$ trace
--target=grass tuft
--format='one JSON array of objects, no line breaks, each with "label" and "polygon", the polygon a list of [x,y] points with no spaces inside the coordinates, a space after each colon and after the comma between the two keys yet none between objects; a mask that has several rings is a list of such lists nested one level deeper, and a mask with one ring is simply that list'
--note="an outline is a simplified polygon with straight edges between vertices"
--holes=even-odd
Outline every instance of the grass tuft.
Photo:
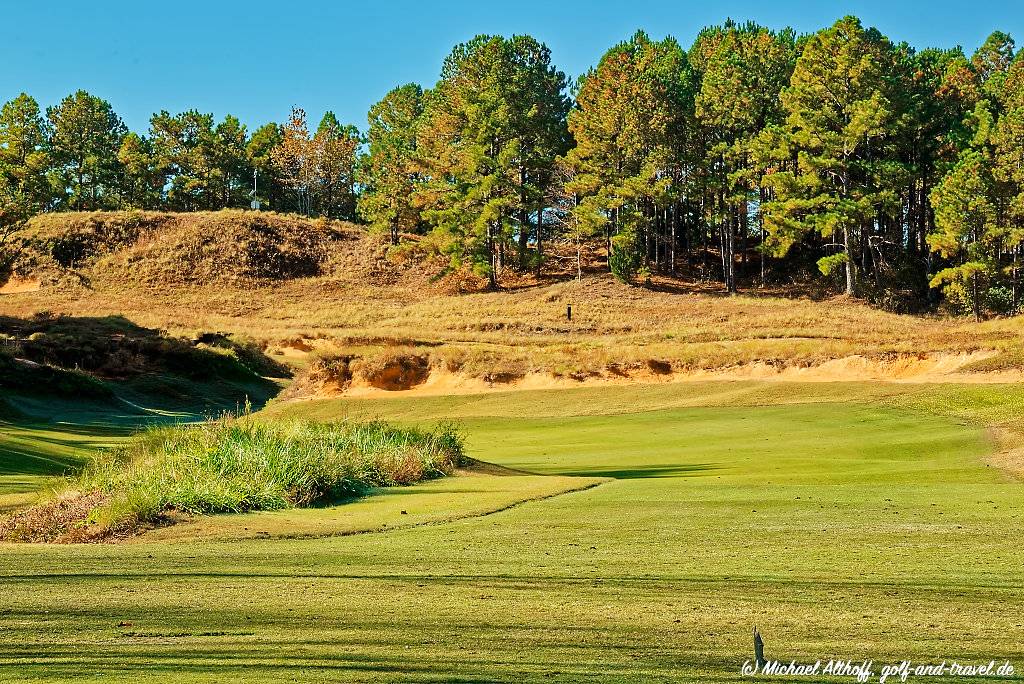
[{"label": "grass tuft", "polygon": [[[224,418],[193,426],[154,426],[123,445],[98,455],[80,476],[68,481],[68,490],[97,503],[93,506],[76,508],[82,515],[78,525],[70,526],[64,514],[58,533],[48,528],[50,517],[33,508],[0,525],[0,539],[38,541],[79,541],[122,535],[165,521],[174,513],[198,515],[280,509],[329,503],[364,494],[371,488],[405,485],[451,473],[463,456],[462,438],[453,427],[443,425],[431,430],[395,427],[381,422],[356,423],[264,422],[245,415],[239,419]],[[63,534],[69,527],[75,527],[72,537]]]}]

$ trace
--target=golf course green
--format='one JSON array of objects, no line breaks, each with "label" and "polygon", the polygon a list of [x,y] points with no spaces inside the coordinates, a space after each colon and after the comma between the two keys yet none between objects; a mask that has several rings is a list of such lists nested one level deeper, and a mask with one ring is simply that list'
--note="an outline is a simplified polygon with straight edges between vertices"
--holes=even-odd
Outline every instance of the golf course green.
[{"label": "golf course green", "polygon": [[[400,423],[458,422],[472,457],[503,467],[396,489],[341,506],[210,518],[141,535],[128,543],[81,545],[3,544],[0,548],[0,675],[3,681],[204,681],[389,682],[594,681],[748,681],[740,667],[753,657],[752,628],[759,627],[769,660],[871,660],[876,682],[884,663],[1007,662],[1024,669],[1024,494],[1013,474],[992,464],[999,446],[988,426],[1015,420],[1024,393],[1011,386],[985,386],[720,382],[494,393],[458,396],[275,402],[257,416],[325,419],[386,417]],[[9,437],[2,444],[5,478],[19,477]],[[39,476],[38,458],[23,458],[25,474]],[[990,676],[984,681],[1014,681],[1016,676]],[[824,676],[809,681],[855,681]]]}]

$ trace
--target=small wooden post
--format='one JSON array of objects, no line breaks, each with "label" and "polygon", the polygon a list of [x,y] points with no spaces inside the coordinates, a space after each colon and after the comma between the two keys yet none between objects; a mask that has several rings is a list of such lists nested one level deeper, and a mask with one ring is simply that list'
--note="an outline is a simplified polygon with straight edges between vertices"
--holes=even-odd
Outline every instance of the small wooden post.
[{"label": "small wooden post", "polygon": [[754,626],[753,635],[755,655],[755,659],[759,669],[764,667],[767,662],[764,656],[764,644],[761,635],[756,626]]},{"label": "small wooden post", "polygon": [[566,311],[567,321],[572,321],[572,308],[571,304],[569,304]]}]

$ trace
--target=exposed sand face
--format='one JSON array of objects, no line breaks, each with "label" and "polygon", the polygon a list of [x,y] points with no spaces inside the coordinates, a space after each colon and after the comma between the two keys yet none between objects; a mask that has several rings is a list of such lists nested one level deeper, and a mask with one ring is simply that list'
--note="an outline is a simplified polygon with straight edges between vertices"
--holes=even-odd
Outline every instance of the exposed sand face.
[{"label": "exposed sand face", "polygon": [[896,356],[890,359],[880,360],[857,355],[831,360],[818,365],[805,367],[794,366],[778,367],[759,362],[731,368],[681,373],[688,379],[748,379],[819,382],[863,381],[867,380],[916,383],[939,382],[980,383],[1000,383],[1021,381],[1024,377],[1020,371],[1006,371],[987,373],[961,372],[962,368],[972,363],[990,358],[995,354],[991,350],[966,353],[945,353]]},{"label": "exposed sand face", "polygon": [[755,380],[785,382],[846,382],[869,381],[904,383],[1007,383],[1024,382],[1024,375],[1021,371],[963,372],[964,366],[992,357],[994,352],[981,351],[972,353],[903,355],[883,360],[871,359],[858,355],[846,357],[807,367],[789,366],[782,367],[761,362],[725,368],[702,370],[675,370],[664,372],[659,368],[622,369],[581,379],[577,379],[545,373],[532,373],[504,382],[494,382],[437,368],[431,368],[425,380],[413,386],[384,389],[358,378],[345,385],[328,383],[316,396],[349,396],[356,397],[432,395],[456,395],[515,390],[555,389],[599,385],[616,385],[636,383],[679,383],[712,380],[723,381]]}]

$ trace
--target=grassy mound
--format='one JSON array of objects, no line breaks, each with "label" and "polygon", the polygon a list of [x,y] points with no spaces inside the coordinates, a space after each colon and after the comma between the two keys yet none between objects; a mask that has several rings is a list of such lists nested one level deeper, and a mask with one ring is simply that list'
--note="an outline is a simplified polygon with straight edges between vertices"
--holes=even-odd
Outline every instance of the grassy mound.
[{"label": "grassy mound", "polygon": [[346,224],[271,213],[229,210],[181,214],[157,212],[87,212],[38,215],[17,237],[21,252],[13,267],[16,273],[44,276],[52,283],[74,276],[82,280],[128,278],[130,282],[158,284],[294,278],[320,274],[336,242],[352,237],[353,228]]},{"label": "grassy mound", "polygon": [[450,473],[462,457],[462,439],[451,427],[440,427],[432,431],[393,427],[380,422],[352,423],[261,422],[248,416],[237,419],[222,419],[194,426],[153,427],[124,445],[99,455],[81,475],[67,482],[65,491],[50,502],[16,515],[0,525],[0,539],[12,541],[86,541],[130,534],[178,513],[197,515],[278,509],[316,505],[360,495],[374,487],[404,485]]},{"label": "grassy mound", "polygon": [[448,260],[432,251],[417,254],[395,253],[386,237],[347,222],[268,212],[223,210],[212,212],[113,211],[48,213],[34,217],[12,238],[16,256],[9,273],[0,273],[0,287],[11,277],[13,283],[32,283],[31,290],[112,293],[143,287],[152,290],[189,287],[268,286],[295,279],[324,277],[333,293],[350,286],[409,287],[419,290],[447,290],[448,278],[437,279],[448,267]]}]

